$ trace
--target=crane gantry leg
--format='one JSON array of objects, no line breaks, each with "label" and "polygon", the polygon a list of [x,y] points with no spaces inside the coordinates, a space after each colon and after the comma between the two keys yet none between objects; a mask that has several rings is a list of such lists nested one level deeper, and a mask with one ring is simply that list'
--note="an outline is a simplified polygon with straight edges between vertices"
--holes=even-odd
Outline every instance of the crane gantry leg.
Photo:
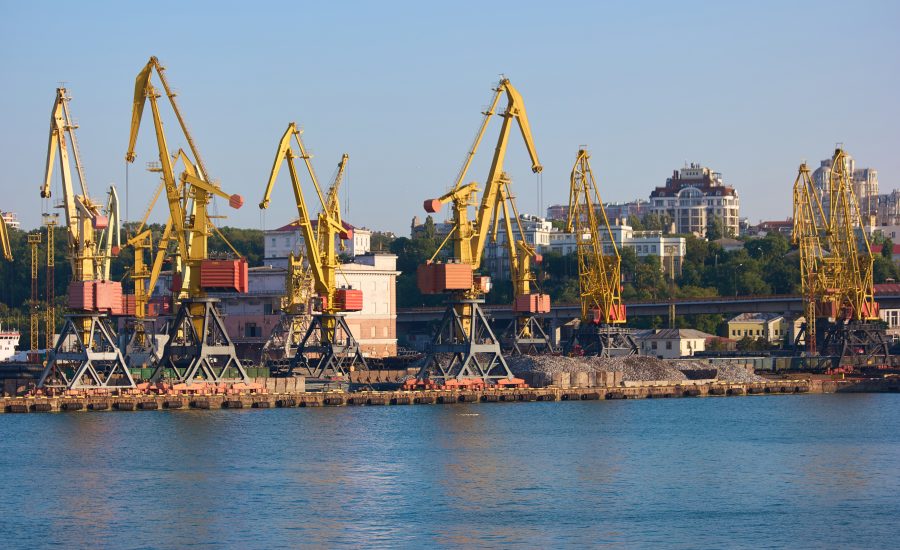
[{"label": "crane gantry leg", "polygon": [[346,322],[345,315],[341,313],[323,314],[314,315],[291,361],[291,372],[299,368],[312,378],[322,378],[330,375],[347,376],[354,368],[367,369],[368,367],[362,353],[358,342],[353,335]]},{"label": "crane gantry leg", "polygon": [[135,387],[135,383],[120,351],[116,344],[116,334],[107,315],[95,314],[69,314],[65,316],[65,324],[54,347],[49,354],[49,359],[38,383],[37,388],[71,389],[130,388]]},{"label": "crane gantry leg", "polygon": [[523,317],[516,317],[505,328],[500,337],[501,347],[513,355],[530,355],[544,353],[551,353],[555,351],[550,339],[542,325],[540,317],[530,315]]},{"label": "crane gantry leg", "polygon": [[439,385],[443,385],[452,380],[458,381],[477,380],[486,384],[493,384],[504,380],[513,381],[514,377],[502,354],[499,340],[488,323],[480,304],[484,303],[484,299],[469,299],[449,303],[432,341],[428,346],[425,360],[417,376],[418,380],[430,380]]},{"label": "crane gantry leg", "polygon": [[630,329],[611,325],[600,325],[583,322],[574,330],[571,337],[567,341],[563,349],[563,355],[580,355],[606,357],[626,356],[639,354],[639,349]]},{"label": "crane gantry leg", "polygon": [[165,345],[162,356],[151,376],[151,381],[157,381],[163,378],[172,378],[178,382],[190,384],[197,379],[218,384],[226,379],[238,378],[246,383],[250,379],[236,354],[234,345],[215,306],[219,299],[211,298],[195,298],[183,300],[172,323],[168,327],[168,340]]}]

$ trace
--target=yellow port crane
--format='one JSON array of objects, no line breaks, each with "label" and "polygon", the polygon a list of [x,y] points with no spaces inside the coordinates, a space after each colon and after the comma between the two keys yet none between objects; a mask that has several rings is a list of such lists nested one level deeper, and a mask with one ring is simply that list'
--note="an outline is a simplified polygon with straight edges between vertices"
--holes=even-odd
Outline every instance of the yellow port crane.
[{"label": "yellow port crane", "polygon": [[621,297],[621,258],[601,200],[599,189],[590,164],[590,154],[584,147],[578,151],[570,176],[570,192],[566,231],[575,235],[578,260],[581,313],[580,324],[564,347],[564,353],[605,356],[638,354],[638,347],[630,332],[620,326],[626,322],[626,309]]},{"label": "yellow port crane", "polygon": [[[62,389],[134,387],[134,382],[117,345],[116,333],[107,315],[120,313],[122,305],[121,283],[108,280],[109,264],[119,228],[110,228],[110,223],[119,224],[114,188],[111,192],[106,212],[90,197],[78,147],[75,131],[78,127],[71,116],[69,105],[71,99],[66,88],[58,88],[52,111],[44,181],[40,191],[41,198],[51,198],[55,161],[59,158],[62,199],[60,205],[67,238],[67,256],[71,265],[72,279],[68,288],[67,315],[60,335],[55,344],[51,343],[54,321],[53,286],[54,250],[53,233],[56,222],[51,217],[46,225],[48,233],[47,323],[48,361],[38,383],[39,388]],[[70,162],[70,152],[75,165],[80,193],[76,192]]]},{"label": "yellow port crane", "polygon": [[[234,345],[215,306],[218,300],[207,295],[210,290],[227,290],[247,291],[247,265],[244,259],[221,263],[208,263],[208,239],[216,231],[208,211],[210,201],[217,196],[227,199],[231,208],[240,208],[244,200],[238,195],[230,195],[222,191],[218,183],[211,180],[166,77],[164,68],[156,57],[152,57],[136,76],[129,143],[125,161],[132,162],[136,159],[135,149],[145,103],[150,103],[156,139],[162,180],[179,257],[181,261],[180,270],[173,270],[173,280],[181,277],[181,286],[175,291],[178,300],[174,321],[169,325],[168,340],[151,378],[158,381],[170,368],[176,381],[188,384],[197,379],[218,383],[224,379],[237,377],[246,382],[248,377],[236,354]],[[162,85],[192,155],[190,159],[185,158],[185,169],[176,180],[173,159],[170,155],[158,102],[160,96],[152,82],[154,72]]]},{"label": "yellow port crane", "polygon": [[[517,123],[532,163],[531,168],[534,173],[542,172],[522,97],[507,78],[503,78],[494,90],[494,95],[451,191],[436,199],[425,201],[425,211],[437,213],[444,204],[452,204],[452,229],[427,264],[419,267],[417,274],[419,289],[426,294],[450,293],[451,297],[433,340],[428,347],[426,358],[417,379],[443,385],[451,381],[475,380],[481,383],[516,383],[501,352],[499,340],[489,325],[481,307],[483,296],[490,288],[490,277],[474,275],[480,268],[485,247],[500,203],[504,201],[504,189],[508,189],[508,176],[502,171],[513,121]],[[505,94],[508,107],[501,113],[502,125],[480,202],[477,202],[478,183],[463,183],[490,120],[500,100]],[[445,263],[435,263],[436,256],[451,242],[450,259]],[[478,206],[474,220],[469,220],[469,206]]]},{"label": "yellow port crane", "polygon": [[[280,140],[263,198],[259,205],[260,209],[268,209],[273,188],[283,163],[287,163],[298,214],[298,225],[305,244],[305,254],[312,278],[318,310],[312,317],[290,363],[291,372],[298,367],[314,378],[332,375],[342,376],[355,369],[367,367],[358,342],[346,324],[345,313],[362,309],[362,291],[338,287],[337,274],[339,268],[338,245],[352,236],[341,218],[338,191],[348,156],[343,156],[334,182],[325,196],[322,191],[311,162],[311,158],[301,138],[302,131],[292,121]],[[321,206],[315,227],[304,197],[295,161],[298,157],[303,160]],[[298,293],[290,298],[291,307],[302,307],[302,295]],[[292,258],[293,269],[301,269],[298,259]],[[292,139],[300,153],[293,151]]]},{"label": "yellow port crane", "polygon": [[[159,358],[155,320],[149,316],[149,304],[151,295],[160,276],[162,267],[168,252],[168,246],[172,238],[172,221],[169,215],[156,247],[156,253],[152,261],[152,266],[149,270],[146,255],[154,250],[152,230],[145,226],[165,183],[160,182],[141,220],[134,231],[134,235],[126,242],[126,246],[133,247],[133,261],[130,277],[134,285],[134,304],[133,318],[128,321],[130,335],[126,351],[126,362],[131,366],[146,366],[158,364]],[[186,156],[180,149],[175,158]]]},{"label": "yellow port crane", "polygon": [[13,256],[11,248],[9,233],[6,222],[2,215],[0,215],[0,246],[2,249],[3,258],[7,261],[13,261]]},{"label": "yellow port crane", "polygon": [[[503,222],[503,234],[509,260],[510,277],[513,283],[513,309],[515,316],[500,337],[501,345],[515,354],[532,354],[554,351],[549,337],[544,329],[540,314],[550,312],[550,297],[546,294],[532,292],[532,288],[537,286],[537,281],[531,266],[532,261],[539,263],[542,259],[535,246],[527,241],[524,228],[510,188],[511,180],[505,173],[500,179],[499,208],[495,208],[491,235],[495,241],[501,233],[498,231],[501,218]],[[511,220],[516,220],[514,226]]]},{"label": "yellow port crane", "polygon": [[834,359],[835,366],[863,367],[887,364],[889,348],[883,326],[880,322],[878,304],[874,298],[874,260],[857,200],[852,187],[849,163],[846,152],[839,146],[834,153],[825,188],[821,192],[815,187],[806,164],[801,164],[793,188],[794,224],[792,241],[799,248],[801,263],[801,286],[805,304],[805,325],[796,342],[804,338],[808,353]]}]

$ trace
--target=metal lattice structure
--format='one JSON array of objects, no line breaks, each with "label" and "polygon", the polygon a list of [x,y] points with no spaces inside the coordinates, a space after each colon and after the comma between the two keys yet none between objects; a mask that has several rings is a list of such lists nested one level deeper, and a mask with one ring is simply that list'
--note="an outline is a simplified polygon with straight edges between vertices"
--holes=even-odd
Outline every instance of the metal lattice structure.
[{"label": "metal lattice structure", "polygon": [[39,304],[38,281],[38,271],[39,255],[38,248],[41,241],[41,237],[40,233],[28,234],[27,241],[30,247],[31,267],[31,287],[30,310],[30,349],[34,351],[38,350],[39,344]]},{"label": "metal lattice structure", "polygon": [[[50,380],[54,388],[59,379],[56,373],[69,371],[70,376],[64,377],[70,389],[108,386],[101,372],[105,370],[120,372],[126,368],[116,344],[117,339],[111,325],[104,320],[108,312],[121,306],[114,301],[112,292],[100,294],[95,285],[100,284],[122,287],[119,283],[109,281],[109,264],[114,249],[118,244],[118,215],[114,189],[110,191],[110,200],[105,211],[89,195],[75,131],[78,127],[69,111],[71,98],[65,88],[58,88],[52,111],[44,180],[40,193],[42,198],[51,199],[53,178],[57,157],[62,191],[59,205],[66,237],[66,250],[72,273],[67,315],[62,335],[76,327],[79,333],[76,340],[86,348],[76,353],[68,353],[63,348],[70,345],[64,339],[74,338],[70,333],[55,343],[51,340],[55,331],[56,312],[54,291],[56,214],[44,216],[47,233],[47,260],[45,328],[48,359],[38,387]],[[77,373],[89,372],[100,361],[120,362],[107,369],[101,368],[91,376],[83,376]],[[133,380],[128,376],[123,380],[133,386]],[[76,166],[73,176],[71,161]],[[116,352],[107,351],[110,345]]]},{"label": "metal lattice structure", "polygon": [[587,150],[582,148],[578,152],[570,177],[570,192],[567,231],[575,234],[578,260],[581,310],[581,323],[565,346],[565,354],[578,353],[601,356],[638,354],[638,348],[629,331],[619,325],[626,323],[626,311],[621,296],[621,258],[603,206],[596,180],[589,161],[590,155]]},{"label": "metal lattice structure", "polygon": [[802,292],[805,298],[805,326],[797,341],[804,337],[809,354],[838,356],[841,364],[871,365],[886,361],[888,345],[879,321],[879,308],[874,299],[874,260],[857,201],[850,181],[849,162],[843,149],[837,148],[833,156],[830,174],[824,190],[815,187],[806,164],[801,164],[793,186],[794,226],[792,241],[800,250]]},{"label": "metal lattice structure", "polygon": [[[489,289],[489,277],[474,275],[480,268],[486,243],[493,227],[495,236],[500,208],[506,213],[506,223],[510,224],[510,213],[507,206],[509,179],[504,172],[503,167],[513,123],[517,123],[531,161],[531,168],[534,173],[542,172],[522,97],[508,79],[503,78],[494,90],[494,95],[457,177],[453,188],[442,196],[425,202],[425,210],[434,214],[445,204],[452,204],[452,229],[428,263],[419,269],[425,279],[432,279],[437,286],[428,283],[426,288],[420,287],[424,293],[449,293],[450,297],[442,322],[426,350],[426,359],[416,378],[442,384],[452,380],[476,379],[486,383],[496,383],[503,379],[513,381],[514,377],[503,357],[500,342],[487,322],[481,309],[482,297]],[[476,182],[463,183],[469,168],[496,108],[504,94],[507,99],[507,108],[499,114],[502,123],[480,202],[475,199],[479,190]],[[468,289],[454,284],[448,286],[427,274],[435,267],[434,260],[449,243],[451,263],[463,265],[469,277]],[[522,263],[517,266],[515,238],[508,226],[511,270],[518,293],[527,290],[532,277],[526,263],[533,251],[523,250]],[[469,206],[477,206],[473,220],[469,219]],[[523,330],[530,330],[529,325],[523,325]]]},{"label": "metal lattice structure", "polygon": [[[368,369],[359,344],[345,320],[346,311],[355,311],[339,301],[339,294],[353,294],[362,300],[361,290],[338,288],[337,275],[340,265],[337,248],[344,249],[344,241],[351,237],[341,218],[339,189],[349,156],[344,154],[338,166],[335,178],[327,193],[323,194],[299,129],[292,121],[280,140],[263,198],[259,205],[260,209],[268,208],[275,182],[283,164],[287,164],[298,214],[298,226],[306,247],[306,265],[309,270],[320,311],[313,314],[290,362],[289,372],[299,368],[311,377],[318,378],[325,376],[347,376],[352,369]],[[303,160],[321,207],[315,226],[306,203],[295,161],[298,157]],[[300,308],[308,307],[301,284],[293,285],[293,278],[302,267],[298,257],[292,260],[286,298],[289,310],[299,313]],[[291,324],[291,334],[285,337],[288,341],[295,340],[304,320],[298,319],[297,325]],[[295,152],[292,144],[296,144],[299,154]]]},{"label": "metal lattice structure", "polygon": [[[217,230],[208,211],[214,197],[226,199],[232,208],[240,208],[244,201],[240,196],[226,194],[217,182],[211,179],[166,77],[165,69],[156,57],[151,57],[135,78],[131,126],[126,162],[132,162],[136,159],[135,148],[145,105],[150,105],[157,146],[160,173],[169,210],[172,238],[177,244],[178,259],[175,270],[183,283],[176,291],[175,320],[168,328],[168,339],[152,378],[157,379],[173,374],[176,381],[190,384],[196,378],[220,382],[229,372],[245,382],[250,379],[237,357],[234,346],[216,310],[217,299],[209,298],[201,278],[202,265],[208,258],[208,241]],[[190,157],[183,151],[170,155],[160,112],[159,99],[161,95],[151,81],[155,72],[190,150]],[[175,175],[175,161],[183,159],[185,168],[178,179]],[[169,236],[164,234],[158,249],[164,252]],[[139,246],[146,248],[146,239]],[[158,272],[155,262],[153,272]]]}]

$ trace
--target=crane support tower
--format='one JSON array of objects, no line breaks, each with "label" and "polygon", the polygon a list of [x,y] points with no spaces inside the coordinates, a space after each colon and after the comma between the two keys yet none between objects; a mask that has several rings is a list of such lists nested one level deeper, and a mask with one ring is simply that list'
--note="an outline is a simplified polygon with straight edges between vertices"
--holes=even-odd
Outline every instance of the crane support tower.
[{"label": "crane support tower", "polygon": [[[73,277],[68,287],[68,309],[60,335],[49,351],[47,364],[38,382],[38,388],[62,389],[132,388],[135,384],[116,342],[117,337],[109,316],[122,313],[122,283],[108,280],[109,264],[113,250],[103,243],[119,230],[110,228],[110,212],[102,210],[100,204],[90,198],[75,134],[76,125],[70,113],[68,91],[58,87],[52,113],[44,182],[41,188],[41,198],[51,198],[54,165],[58,155],[61,176],[62,200],[58,206],[63,212],[67,237],[67,253]],[[51,218],[48,224],[48,271],[53,261],[53,229],[56,223]],[[48,302],[47,333],[48,349],[52,334],[53,304]],[[74,160],[80,191],[76,194],[69,158],[70,152]],[[52,277],[48,277],[48,301],[52,299]],[[119,224],[118,215],[112,214],[113,223]]]},{"label": "crane support tower", "polygon": [[[543,258],[528,241],[510,188],[511,180],[507,174],[503,173],[500,179],[500,208],[495,208],[491,234],[494,241],[499,237],[498,227],[502,216],[505,241],[514,293],[513,310],[516,315],[499,337],[503,350],[515,355],[546,353],[554,351],[551,341],[544,328],[542,314],[550,312],[550,296],[539,292],[532,292],[532,285],[536,286],[537,281],[531,267],[531,262],[539,263]],[[511,218],[516,222],[514,227]]]},{"label": "crane support tower", "polygon": [[[323,195],[309,155],[301,138],[302,131],[292,121],[280,140],[263,198],[259,205],[262,210],[269,206],[271,194],[282,164],[287,163],[298,214],[298,225],[305,243],[307,264],[312,277],[315,296],[312,301],[313,313],[290,361],[289,372],[300,370],[313,378],[347,375],[351,370],[368,368],[358,342],[350,330],[345,318],[348,312],[362,310],[362,290],[338,287],[337,275],[340,265],[337,253],[345,240],[352,238],[350,231],[342,222],[338,191],[348,156],[343,156],[335,179],[327,194]],[[303,194],[295,160],[298,156],[303,160],[321,206],[315,228]],[[284,312],[289,315],[305,307],[303,283],[300,279],[295,287],[292,280],[286,299],[289,308]],[[299,276],[297,270],[302,269],[299,259],[291,257],[292,270],[287,277]],[[288,341],[294,340],[300,327],[292,326]],[[294,152],[292,140],[299,150],[299,154]],[[303,322],[294,315],[292,322]]]},{"label": "crane support tower", "polygon": [[290,253],[285,284],[285,293],[281,299],[281,313],[278,324],[274,328],[261,351],[260,364],[269,366],[270,373],[286,375],[291,374],[295,366],[293,359],[310,324],[309,301],[312,297],[314,283],[310,269],[301,256]]},{"label": "crane support tower", "polygon": [[[151,380],[170,378],[178,382],[189,384],[198,379],[215,383],[236,377],[243,381],[249,379],[236,354],[234,345],[215,306],[219,300],[208,296],[207,291],[224,290],[247,292],[247,264],[245,259],[219,262],[208,259],[208,240],[215,228],[208,212],[209,203],[216,196],[226,199],[232,208],[240,208],[244,200],[238,195],[229,195],[222,191],[218,183],[211,180],[166,77],[164,68],[156,57],[152,57],[136,76],[129,143],[125,161],[132,162],[136,159],[135,148],[145,104],[150,103],[157,144],[161,175],[179,259],[173,272],[173,281],[180,282],[175,291],[177,303],[173,322],[169,324],[166,343],[162,355],[151,376]],[[151,75],[156,72],[192,154],[190,159],[185,156],[185,168],[179,178],[175,177],[173,157],[170,156],[158,102],[160,95],[152,83]]]},{"label": "crane support tower", "polygon": [[30,351],[37,351],[39,347],[39,304],[38,283],[39,251],[38,249],[41,242],[41,237],[40,233],[35,233],[27,235],[27,241],[30,247],[31,269],[31,286],[30,309]]},{"label": "crane support tower", "polygon": [[[532,163],[531,168],[534,173],[542,172],[522,97],[507,78],[503,78],[494,90],[493,98],[451,190],[439,198],[425,201],[425,210],[430,213],[437,213],[444,204],[452,204],[452,229],[429,261],[417,269],[417,284],[424,294],[451,294],[445,312],[426,351],[426,357],[417,377],[420,382],[428,381],[437,385],[470,381],[482,384],[519,384],[524,381],[514,378],[501,352],[500,341],[490,326],[481,307],[491,284],[490,277],[476,274],[480,267],[486,242],[504,195],[509,181],[502,168],[514,119],[518,125]],[[508,108],[501,113],[502,125],[480,202],[477,198],[477,182],[463,183],[490,120],[500,100],[505,94]],[[444,263],[434,261],[448,243],[453,244]],[[477,206],[475,219],[469,220],[469,206]]]},{"label": "crane support tower", "polygon": [[800,250],[802,292],[805,298],[805,322],[794,344],[806,343],[808,355],[833,358],[834,367],[874,367],[888,364],[889,346],[884,327],[880,321],[878,304],[874,299],[874,260],[856,198],[850,180],[848,156],[839,146],[832,157],[831,170],[823,193],[815,188],[806,163],[801,164],[793,186],[794,226],[792,241]]},{"label": "crane support tower", "polygon": [[[578,152],[570,177],[570,196],[566,230],[575,234],[578,260],[581,313],[580,323],[564,347],[565,355],[580,354],[606,357],[638,354],[638,347],[630,331],[622,326],[626,321],[626,309],[621,297],[621,259],[603,205],[590,163],[590,153],[582,147]],[[604,255],[604,245],[609,246],[612,253]]]}]

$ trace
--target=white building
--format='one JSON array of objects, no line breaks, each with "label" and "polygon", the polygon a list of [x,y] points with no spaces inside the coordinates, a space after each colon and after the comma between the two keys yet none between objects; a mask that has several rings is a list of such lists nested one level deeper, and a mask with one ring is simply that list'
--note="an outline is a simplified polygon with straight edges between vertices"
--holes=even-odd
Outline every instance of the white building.
[{"label": "white building", "polygon": [[[264,260],[267,265],[279,267],[287,267],[287,259],[290,254],[299,255],[305,255],[305,242],[301,234],[298,222],[294,221],[282,227],[264,232]],[[335,239],[338,253],[352,257],[363,255],[369,253],[371,249],[371,231],[365,228],[358,228],[344,222],[343,226],[352,237],[344,242],[337,235]],[[317,228],[317,220],[313,220],[313,229]],[[340,250],[343,244],[344,249]]]},{"label": "white building", "polygon": [[[559,232],[553,227],[551,222],[540,217],[527,215],[519,215],[525,240],[529,245],[533,246],[538,253],[546,253],[550,248],[552,235]],[[510,272],[508,247],[505,229],[498,231],[497,241],[489,240],[485,247],[483,263],[485,270],[499,278],[509,278]],[[518,235],[518,227],[513,220],[513,229]],[[500,220],[500,228],[504,227],[504,220]]]},{"label": "white building", "polygon": [[[844,171],[851,176],[850,182],[859,205],[860,211],[864,225],[871,225],[875,223],[873,219],[879,213],[879,187],[877,170],[870,168],[856,168],[855,159],[850,155],[846,153]],[[828,199],[824,192],[831,174],[832,158],[821,160],[820,165],[812,174],[813,183],[820,193],[824,209],[828,208]]]},{"label": "white building", "polygon": [[[618,249],[631,248],[638,257],[654,256],[659,257],[662,268],[668,276],[681,274],[684,257],[686,253],[686,239],[683,237],[663,235],[662,231],[634,231],[631,226],[624,224],[610,225],[610,231]],[[549,249],[564,255],[576,252],[577,241],[574,234],[554,230],[550,235],[550,244]],[[614,251],[606,238],[604,244],[604,254],[611,255]],[[607,236],[603,230],[603,237]]]},{"label": "white building", "polygon": [[675,226],[675,233],[690,234],[705,237],[709,222],[717,217],[722,220],[726,235],[739,236],[739,197],[734,188],[724,184],[722,174],[694,162],[680,170],[675,170],[664,186],[655,188],[650,195],[650,212],[670,217]]},{"label": "white building", "polygon": [[20,229],[20,222],[15,212],[0,212],[0,215],[8,228],[13,229]]},{"label": "white building", "polygon": [[660,329],[642,337],[638,341],[642,354],[667,359],[693,356],[697,352],[705,351],[705,345],[707,340],[716,336],[693,329]]}]

